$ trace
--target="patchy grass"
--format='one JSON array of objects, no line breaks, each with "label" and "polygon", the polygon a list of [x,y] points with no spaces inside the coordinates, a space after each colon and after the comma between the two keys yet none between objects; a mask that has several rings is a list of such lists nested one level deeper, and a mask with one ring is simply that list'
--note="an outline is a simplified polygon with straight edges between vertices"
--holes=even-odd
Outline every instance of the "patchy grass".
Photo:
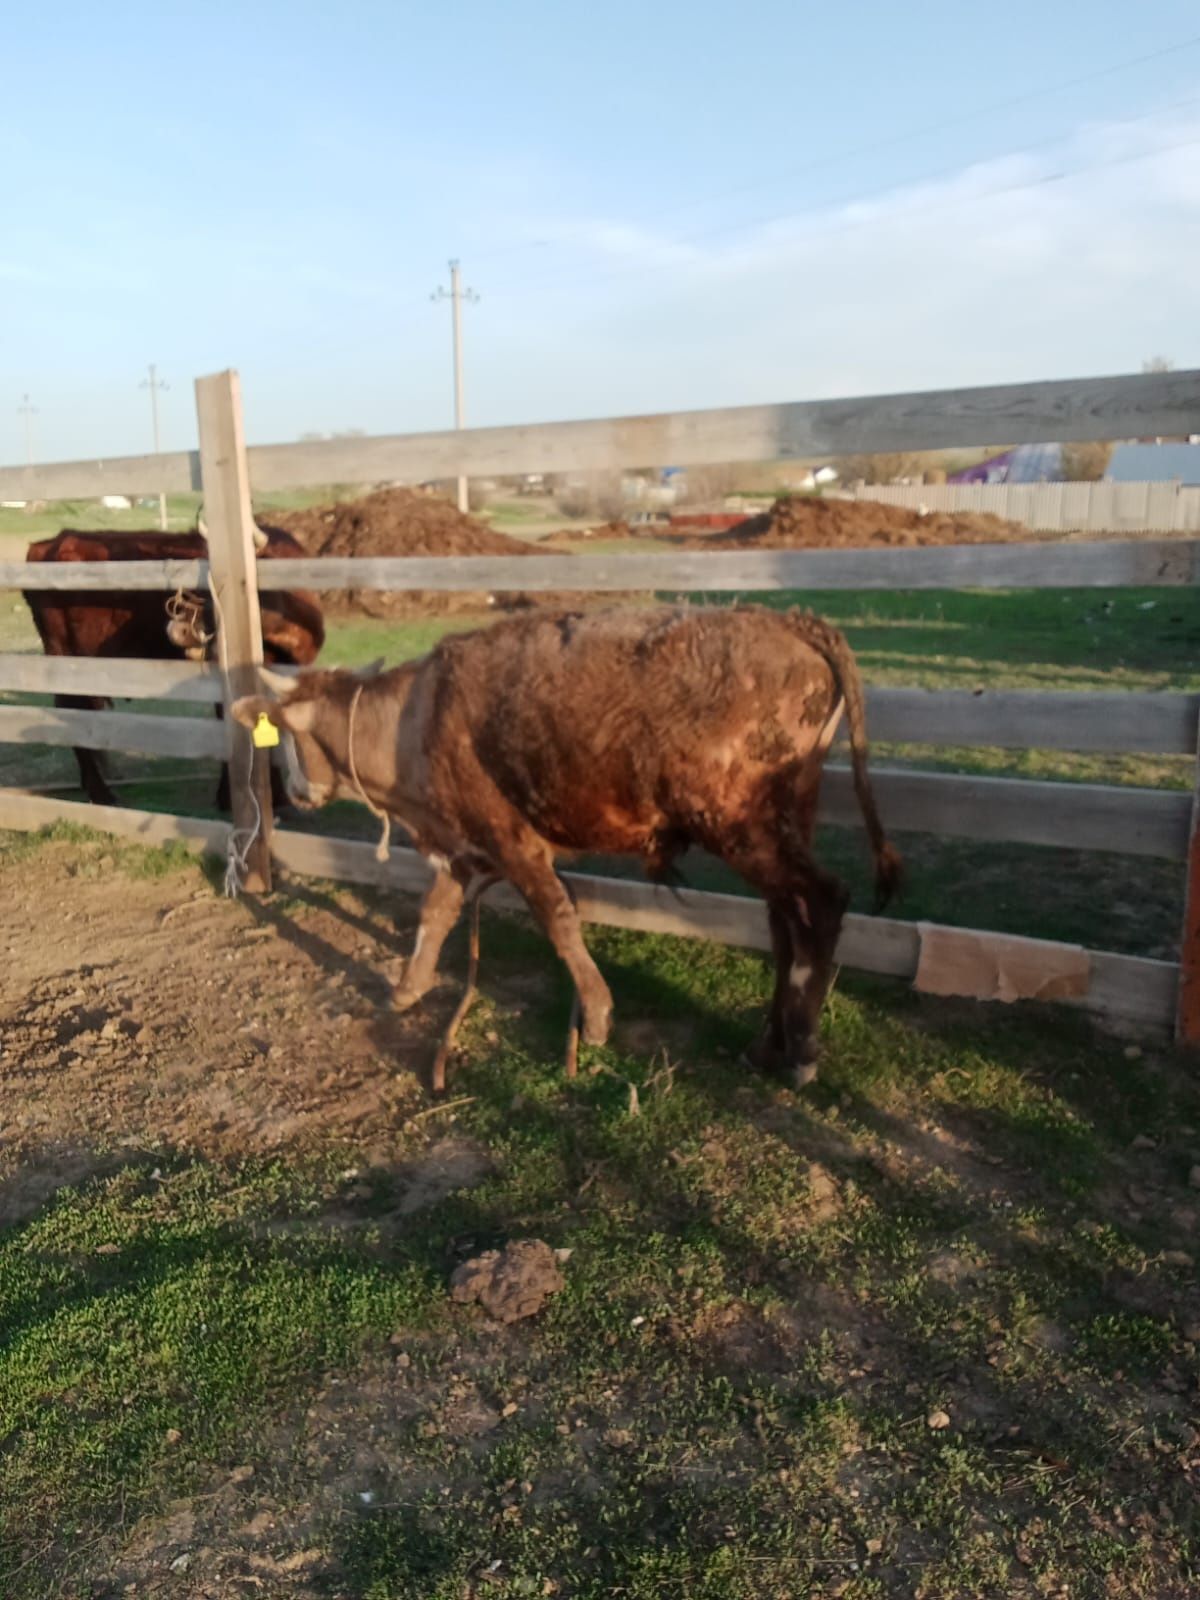
[{"label": "patchy grass", "polygon": [[[573,1087],[560,1074],[568,986],[532,929],[488,918],[484,934],[484,996],[468,1027],[447,1113],[397,1131],[402,1156],[384,1161],[343,1145],[223,1161],[161,1143],[97,1146],[94,1176],[63,1184],[0,1236],[0,1591],[13,1600],[82,1595],[261,1592],[387,1600],[554,1594],[593,1597],[842,1595],[847,1600],[1055,1595],[1182,1600],[1200,1587],[1196,1200],[1186,1175],[1200,1155],[1200,1093],[1191,1063],[1168,1052],[1133,1053],[1070,1015],[935,1003],[881,982],[842,979],[826,1018],[827,1057],[819,1084],[803,1096],[742,1073],[735,1064],[766,999],[769,975],[757,956],[613,931],[588,937],[616,992],[620,1028]],[[446,1279],[457,1260],[523,1235],[569,1250],[565,1288],[533,1321],[502,1331],[447,1298]],[[459,1186],[416,1209],[409,1198],[446,1139],[478,1156]],[[154,852],[122,852],[119,871],[183,871]],[[35,870],[39,845],[23,839],[0,872]],[[339,890],[356,928],[383,903]],[[279,898],[279,909],[304,928],[304,902]]]}]

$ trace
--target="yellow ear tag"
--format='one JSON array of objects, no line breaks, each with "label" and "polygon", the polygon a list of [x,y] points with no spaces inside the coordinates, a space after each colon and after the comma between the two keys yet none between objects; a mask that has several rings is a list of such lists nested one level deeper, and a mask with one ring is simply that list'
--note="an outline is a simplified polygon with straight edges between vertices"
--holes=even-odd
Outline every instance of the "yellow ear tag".
[{"label": "yellow ear tag", "polygon": [[280,734],[278,729],[265,712],[259,714],[252,731],[253,744],[257,748],[270,748],[280,745]]}]

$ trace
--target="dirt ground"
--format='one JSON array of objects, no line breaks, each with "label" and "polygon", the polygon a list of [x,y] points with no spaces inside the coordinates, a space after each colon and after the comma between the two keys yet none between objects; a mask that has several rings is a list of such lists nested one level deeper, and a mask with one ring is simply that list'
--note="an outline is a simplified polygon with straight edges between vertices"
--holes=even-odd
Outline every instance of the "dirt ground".
[{"label": "dirt ground", "polygon": [[[638,987],[632,944],[613,936],[625,1046],[652,1062],[667,1038],[674,1067],[646,1078],[637,1119],[607,1076],[567,1098],[544,1052],[534,1070],[504,1052],[547,1004],[554,965],[544,948],[505,963],[490,940],[488,1065],[459,1068],[470,1111],[431,1107],[425,1088],[434,1041],[458,992],[462,950],[451,945],[434,1002],[403,1018],[386,1008],[388,971],[410,941],[416,901],[288,882],[269,902],[226,901],[197,869],[96,839],[42,842],[4,865],[0,917],[0,1226],[52,1218],[59,1192],[126,1170],[128,1238],[107,1222],[50,1239],[64,1272],[83,1250],[91,1305],[105,1304],[104,1273],[145,1271],[140,1233],[159,1207],[183,1229],[188,1184],[213,1187],[205,1206],[232,1206],[262,1156],[288,1175],[323,1155],[332,1173],[309,1207],[270,1205],[234,1236],[301,1250],[287,1285],[307,1293],[336,1259],[362,1288],[419,1261],[405,1292],[427,1311],[378,1322],[353,1361],[302,1364],[275,1405],[249,1412],[229,1451],[198,1451],[191,1472],[168,1468],[202,1423],[183,1408],[161,1447],[171,1495],[138,1494],[89,1526],[69,1583],[20,1593],[107,1600],[130,1595],[222,1600],[245,1594],[340,1600],[376,1596],[690,1592],[678,1583],[632,1585],[622,1551],[659,1561],[688,1528],[680,1561],[736,1559],[740,1540],[763,1569],[716,1593],[947,1600],[968,1594],[1185,1600],[1199,1458],[1192,1090],[1176,1103],[1172,1064],[1074,1031],[1048,1043],[1007,1023],[959,1040],[961,1008],[904,1001],[904,1021],[839,998],[826,1087],[799,1106],[789,1093],[721,1077],[730,1013],[761,1001],[734,988],[737,959],[701,948],[663,952],[662,986]],[[455,1264],[516,1236],[564,1245],[566,1286],[539,1319],[507,1328],[449,1300],[444,1287]],[[62,1348],[82,1376],[49,1376],[42,1413],[87,1426],[100,1399],[68,1318]],[[704,987],[651,1023],[651,1002],[707,967],[719,975],[717,1009],[705,1012]],[[153,1368],[122,1373],[130,1419],[158,1398]],[[276,1256],[247,1253],[246,1315]],[[861,1094],[874,1073],[900,1058],[899,1077]],[[768,1543],[784,1528],[800,1528],[798,1547]],[[19,1563],[64,1555],[52,1542]]]},{"label": "dirt ground", "polygon": [[[258,520],[289,532],[317,557],[413,557],[488,556],[521,558],[540,553],[526,542],[498,532],[476,517],[463,513],[445,498],[403,487],[390,487],[357,499],[307,509],[266,514]],[[574,605],[580,597],[560,592],[534,596],[515,593],[491,595],[472,592],[348,590],[327,596],[324,604],[330,613],[390,618],[481,611],[493,604],[505,610],[536,604]]]},{"label": "dirt ground", "polygon": [[[48,846],[7,878],[0,910],[0,1130],[0,1226],[36,1209],[47,1191],[81,1176],[74,1152],[100,1145],[166,1145],[216,1158],[345,1140],[387,1160],[410,1111],[427,1102],[423,1085],[441,1016],[455,1004],[453,987],[409,1018],[389,1010],[387,968],[411,942],[416,900],[396,899],[404,930],[309,885],[297,885],[286,902],[227,901],[214,888],[197,889],[194,871],[165,877],[131,877],[101,843]],[[38,1171],[27,1165],[34,1150],[59,1152]],[[61,907],[47,929],[44,907]]]}]

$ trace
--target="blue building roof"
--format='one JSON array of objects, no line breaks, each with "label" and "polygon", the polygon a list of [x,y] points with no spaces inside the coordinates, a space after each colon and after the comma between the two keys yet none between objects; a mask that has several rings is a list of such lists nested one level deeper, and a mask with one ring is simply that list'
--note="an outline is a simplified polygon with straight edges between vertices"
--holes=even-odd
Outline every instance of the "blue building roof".
[{"label": "blue building roof", "polygon": [[1200,485],[1200,444],[1167,443],[1163,444],[1118,444],[1114,450],[1105,477],[1115,482],[1181,482],[1185,485]]},{"label": "blue building roof", "polygon": [[1057,480],[1061,474],[1062,449],[1057,443],[1023,445],[985,460],[972,467],[951,475],[948,481],[953,484],[972,483],[1037,483]]}]

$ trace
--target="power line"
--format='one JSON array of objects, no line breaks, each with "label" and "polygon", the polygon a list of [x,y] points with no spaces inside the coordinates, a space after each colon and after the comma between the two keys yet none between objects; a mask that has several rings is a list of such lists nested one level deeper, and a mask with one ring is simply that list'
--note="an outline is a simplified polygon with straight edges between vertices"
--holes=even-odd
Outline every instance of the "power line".
[{"label": "power line", "polygon": [[23,416],[24,426],[27,465],[32,466],[34,462],[33,431],[32,418],[39,414],[38,409],[32,405],[29,393],[25,393],[22,397],[22,402],[17,408],[17,414]]},{"label": "power line", "polygon": [[[449,300],[452,308],[452,329],[454,384],[454,417],[456,430],[463,429],[465,418],[461,314],[462,303],[477,303],[480,298],[473,289],[461,287],[460,262],[456,259],[449,261],[450,289],[440,286],[430,297],[434,302]],[[465,512],[469,510],[467,479],[461,476],[457,479],[457,501],[459,510]]]},{"label": "power line", "polygon": [[[824,150],[810,161],[763,178],[673,206],[635,213],[622,220],[634,223],[652,221],[768,187],[866,155],[961,126],[1018,107],[1043,97],[1087,85],[1200,46],[1200,33],[1135,57],[1126,58],[1099,69],[1061,80],[930,123],[831,152]],[[551,240],[525,241],[482,253],[477,259],[491,260],[512,254],[549,247]]]},{"label": "power line", "polygon": [[[1088,162],[965,197],[950,198],[927,205],[894,210],[880,216],[852,218],[821,230],[821,238],[901,217],[920,216],[958,205],[993,199],[1041,187],[1098,170],[1126,165],[1200,143],[1200,137],[1193,137],[1121,156]],[[518,289],[497,292],[510,298],[553,289],[584,287],[666,271],[678,271],[696,263],[676,260],[635,266],[578,278],[553,275],[526,281]],[[723,224],[665,241],[675,247],[731,234],[754,231],[776,224],[801,221],[815,213],[775,213],[732,224]],[[842,208],[853,205],[868,205],[902,189],[959,176],[964,169],[957,165],[907,180],[886,189],[842,198],[830,204]],[[1126,126],[1200,104],[1200,97],[1191,97],[1128,119],[1115,126]],[[1058,136],[1005,153],[1006,159],[1029,154],[1061,142]]]}]

